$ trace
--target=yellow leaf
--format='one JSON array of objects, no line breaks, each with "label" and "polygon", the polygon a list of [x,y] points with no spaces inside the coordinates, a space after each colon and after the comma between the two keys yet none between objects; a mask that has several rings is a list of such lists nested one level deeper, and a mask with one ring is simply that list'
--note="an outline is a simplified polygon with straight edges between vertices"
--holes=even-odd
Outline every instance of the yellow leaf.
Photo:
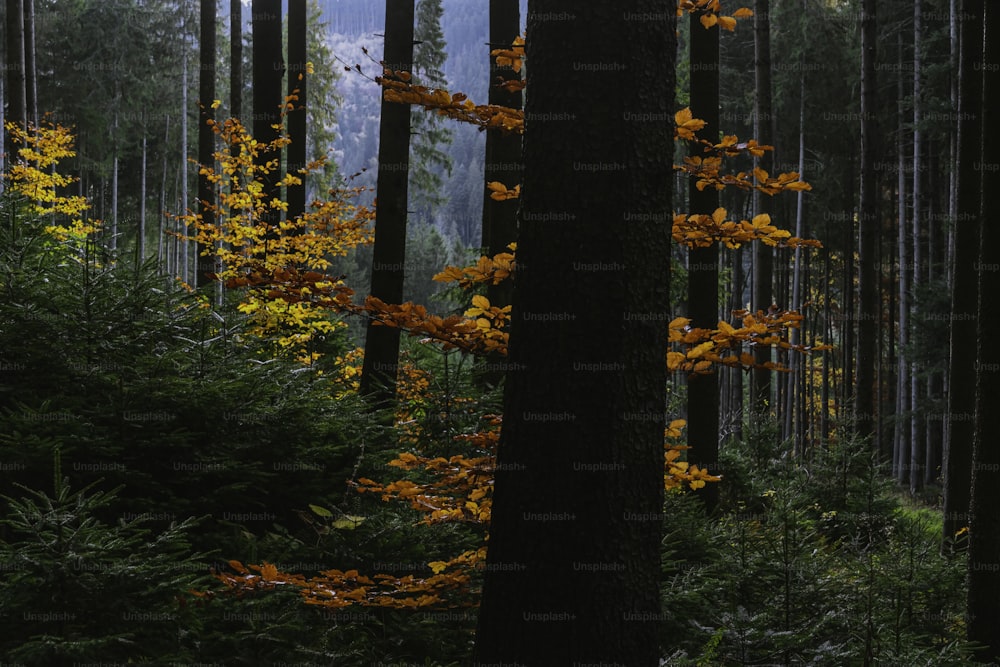
[{"label": "yellow leaf", "polygon": [[754,12],[750,9],[745,7],[741,7],[734,12],[733,16],[737,18],[749,18],[753,16]]},{"label": "yellow leaf", "polygon": [[708,13],[702,15],[699,20],[706,29],[708,29],[715,25],[718,21],[718,17],[713,13]]},{"label": "yellow leaf", "polygon": [[722,28],[726,29],[728,31],[734,31],[737,23],[736,19],[730,16],[719,16],[719,22]]},{"label": "yellow leaf", "polygon": [[434,561],[428,563],[434,574],[438,574],[448,567],[448,563],[443,561]]}]

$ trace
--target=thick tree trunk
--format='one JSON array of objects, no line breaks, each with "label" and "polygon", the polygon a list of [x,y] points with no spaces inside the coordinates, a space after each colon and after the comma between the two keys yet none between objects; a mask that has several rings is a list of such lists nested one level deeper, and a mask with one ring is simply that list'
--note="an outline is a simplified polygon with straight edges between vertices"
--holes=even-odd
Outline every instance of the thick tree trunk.
[{"label": "thick tree trunk", "polygon": [[861,16],[862,45],[861,50],[861,171],[858,214],[859,224],[858,268],[859,296],[857,314],[857,359],[854,414],[858,436],[864,437],[874,436],[876,429],[876,413],[875,370],[877,347],[877,327],[879,311],[877,280],[876,246],[879,229],[877,180],[876,65],[876,49],[877,33],[875,0],[863,0]]},{"label": "thick tree trunk", "polygon": [[[383,97],[381,108],[376,220],[370,295],[390,304],[402,303],[403,298],[408,191],[410,128],[410,105],[387,102]],[[376,326],[369,324],[367,334],[360,388],[362,395],[374,395],[376,407],[394,399],[398,366],[400,331],[394,327]],[[413,58],[414,0],[386,0],[385,54],[384,62],[395,71],[411,71]]]},{"label": "thick tree trunk", "polygon": [[[672,118],[675,12],[656,0],[580,3],[573,0],[536,0],[530,4],[527,47],[531,71],[526,107],[525,165],[508,377],[505,386],[504,424],[498,454],[491,529],[474,663],[555,667],[600,662],[652,667],[659,664],[658,631],[664,425],[671,215]],[[558,120],[568,109],[576,116],[573,124]],[[573,20],[545,20],[553,16],[573,16]]]},{"label": "thick tree trunk", "polygon": [[288,96],[296,96],[298,100],[293,100],[294,109],[287,113],[287,124],[290,143],[287,149],[287,164],[286,171],[291,174],[300,176],[303,184],[287,186],[288,219],[295,219],[306,212],[306,175],[301,173],[307,163],[306,120],[307,90],[307,0],[289,2],[288,17],[288,58],[290,74],[288,78]]},{"label": "thick tree trunk", "polygon": [[[200,109],[198,131],[198,160],[201,165],[214,168],[215,133],[211,124],[215,122],[215,111],[212,107],[216,91],[215,83],[216,67],[216,0],[201,0],[200,25],[200,49],[199,94]],[[199,173],[198,182],[198,212],[204,225],[215,226],[215,186],[207,176]],[[197,248],[196,268],[193,278],[200,285],[214,285],[212,274],[216,271],[211,246],[199,244]]]},{"label": "thick tree trunk", "polygon": [[[976,657],[983,662],[1000,662],[1000,573],[1000,512],[1000,450],[993,434],[995,428],[994,419],[1000,406],[1000,350],[996,344],[993,328],[1000,317],[1000,269],[997,263],[997,249],[1000,245],[1000,229],[985,217],[987,193],[996,193],[1000,187],[1000,141],[996,130],[1000,117],[1000,73],[997,68],[1000,63],[1000,12],[995,1],[987,0],[985,10],[985,55],[981,58],[983,79],[982,128],[991,128],[985,132],[979,160],[982,177],[979,218],[981,233],[980,241],[979,280],[977,394],[971,491],[968,596],[968,639],[987,646]],[[978,43],[980,31],[971,29],[969,37]],[[964,16],[969,16],[978,9],[973,5]],[[975,19],[971,18],[966,25],[975,29]]]},{"label": "thick tree trunk", "polygon": [[[690,106],[693,116],[707,122],[698,136],[714,143],[718,141],[720,126],[719,97],[719,26],[706,29],[701,23],[700,14],[689,14],[690,38]],[[710,469],[717,464],[719,452],[719,390],[718,371],[713,369],[709,374],[689,376],[687,390],[688,443],[692,448],[688,453],[688,461],[701,467]],[[717,243],[707,248],[693,248],[688,251],[688,314],[694,327],[712,329],[718,326],[719,318],[718,293],[719,271],[719,249]],[[690,213],[711,215],[719,206],[719,191],[711,187],[700,190],[696,187],[696,177],[689,179],[688,197]],[[697,492],[709,512],[718,504],[718,486],[711,483]],[[705,153],[700,145],[694,145],[693,156],[701,156]]]},{"label": "thick tree trunk", "polygon": [[[520,183],[522,173],[521,136],[514,133],[507,134],[490,130],[485,139],[485,183],[499,181],[510,189]],[[496,201],[490,197],[490,191],[484,183],[482,229],[482,246],[489,257],[509,250],[507,246],[516,241],[518,200]],[[508,48],[520,32],[519,0],[490,0],[490,49]],[[509,67],[498,67],[494,58],[490,56],[490,71],[489,103],[517,109],[522,109],[522,95],[520,91],[511,92],[498,85],[503,82],[520,80],[520,74]],[[500,284],[487,286],[487,297],[493,305],[503,306],[511,303],[513,287],[509,280]],[[503,376],[504,360],[494,355],[488,358],[483,366],[483,382],[495,386]]]},{"label": "thick tree trunk", "polygon": [[976,329],[978,298],[978,277],[976,271],[979,238],[980,198],[982,191],[983,88],[982,83],[982,22],[984,0],[963,0],[961,16],[966,18],[962,22],[959,110],[959,180],[958,208],[955,223],[955,249],[952,297],[949,372],[949,397],[945,452],[946,456],[944,488],[944,541],[950,545],[959,529],[969,526],[970,487],[972,475],[972,454],[975,426],[973,418],[975,401]]},{"label": "thick tree trunk", "polygon": [[[258,142],[266,144],[278,138],[280,132],[273,127],[281,123],[280,112],[283,105],[283,93],[282,80],[285,70],[282,41],[281,0],[253,0],[252,11],[253,52],[252,57],[253,81],[253,136]],[[277,198],[280,193],[276,183],[281,179],[277,168],[262,176],[264,193],[268,199]],[[258,167],[273,160],[279,165],[281,161],[281,151],[279,149],[260,153],[258,157]],[[269,230],[276,230],[280,221],[280,212],[276,209],[270,209],[264,218]]]},{"label": "thick tree trunk", "polygon": [[[6,4],[6,75],[7,85],[6,89],[8,105],[6,113],[6,121],[24,126],[27,119],[25,80],[24,26],[23,21],[23,0],[9,0]],[[6,140],[5,152],[9,156],[15,156],[17,148],[9,139],[10,134],[4,133]]]},{"label": "thick tree trunk", "polygon": [[24,61],[25,97],[25,118],[37,127],[39,123],[39,112],[38,108],[36,55],[35,42],[35,7],[34,0],[23,0],[23,39]]}]

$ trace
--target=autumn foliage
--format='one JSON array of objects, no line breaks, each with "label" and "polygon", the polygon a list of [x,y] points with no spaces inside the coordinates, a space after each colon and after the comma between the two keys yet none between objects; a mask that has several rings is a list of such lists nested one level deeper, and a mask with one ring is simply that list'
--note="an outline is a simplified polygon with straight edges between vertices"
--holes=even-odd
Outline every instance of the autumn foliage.
[{"label": "autumn foliage", "polygon": [[[353,482],[357,493],[378,495],[385,502],[403,502],[422,515],[421,522],[430,525],[459,522],[488,529],[491,506],[493,469],[502,416],[490,415],[480,431],[453,436],[467,452],[446,457],[422,452],[419,437],[407,437],[408,414],[397,414],[401,441],[411,445],[388,464],[408,476],[385,483],[361,476]],[[485,561],[485,546],[447,560],[430,562],[431,576],[364,575],[356,571],[329,570],[311,578],[279,572],[271,565],[231,564],[235,572],[218,574],[228,585],[241,589],[266,589],[281,585],[297,586],[307,603],[335,607],[357,604],[398,608],[471,604],[477,583],[475,572]],[[387,304],[370,297],[362,307],[323,295],[318,302],[438,342],[445,351],[457,349],[471,354],[506,353],[511,306],[494,304],[477,291],[482,287],[511,279],[516,272],[516,244],[494,257],[481,256],[471,267],[446,266],[434,279],[470,291],[470,306],[462,316],[438,317],[417,303]],[[758,367],[747,347],[773,346],[805,353],[815,349],[789,343],[786,331],[798,327],[803,317],[797,312],[733,312],[734,324],[722,320],[715,329],[692,328],[687,318],[677,317],[668,326],[671,349],[664,360],[671,372],[712,373],[717,364],[748,369]],[[756,189],[768,195],[810,189],[794,171],[774,177],[759,168],[749,173],[723,171],[726,160],[742,155],[758,156],[773,148],[727,135],[718,145],[697,138],[694,133],[705,125],[685,108],[675,114],[675,139],[702,144],[704,157],[688,157],[674,169],[698,177],[698,187]],[[463,94],[413,85],[410,74],[386,68],[377,80],[389,100],[421,106],[427,110],[488,130],[523,133],[524,119],[522,111],[474,103]],[[732,249],[755,241],[778,247],[820,247],[816,241],[795,238],[773,225],[766,214],[750,220],[732,220],[722,207],[710,215],[674,214],[673,227],[674,242],[693,248],[722,244]],[[696,488],[720,479],[684,460],[685,445],[680,442],[684,420],[674,420],[666,430],[664,441],[664,485],[666,489]],[[679,10],[703,12],[701,20],[707,29],[717,24],[732,31],[737,19],[752,15],[744,8],[730,16],[718,15],[718,0],[680,3]],[[499,63],[520,71],[525,42],[521,37],[508,48],[491,52]],[[487,184],[494,200],[518,198],[520,186],[509,188],[497,182]],[[404,396],[413,380],[412,369],[400,371],[399,393]],[[763,368],[784,370],[769,361]]]}]

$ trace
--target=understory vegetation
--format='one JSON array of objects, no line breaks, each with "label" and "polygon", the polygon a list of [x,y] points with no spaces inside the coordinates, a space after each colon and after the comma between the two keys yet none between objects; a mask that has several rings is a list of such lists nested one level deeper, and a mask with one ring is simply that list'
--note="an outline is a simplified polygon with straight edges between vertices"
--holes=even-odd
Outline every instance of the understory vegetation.
[{"label": "understory vegetation", "polygon": [[[449,457],[467,447],[458,436],[476,433],[499,408],[499,393],[483,390],[473,359],[412,340],[405,345],[399,412],[389,416],[373,412],[355,395],[350,341],[338,333],[324,340],[322,360],[311,366],[274,355],[267,341],[246,334],[246,317],[232,305],[212,306],[201,296],[158,274],[153,266],[93,257],[95,247],[55,238],[10,195],[3,200],[0,246],[0,363],[3,369],[0,451],[3,525],[0,531],[0,601],[5,629],[0,656],[24,664],[67,665],[83,661],[261,664],[294,661],[339,665],[402,664],[459,665],[467,661],[474,632],[478,574],[441,604],[404,608],[357,603],[337,608],[306,604],[292,586],[254,592],[226,589],[214,575],[245,563],[266,563],[310,577],[331,570],[429,577],[432,564],[483,544],[483,526],[466,521],[422,525],[423,514],[405,504],[357,493],[348,482],[363,478],[427,482],[427,475],[389,465],[404,450]],[[902,498],[863,443],[838,439],[793,458],[771,424],[749,424],[744,439],[723,447],[720,507],[710,518],[690,491],[667,492],[662,560],[662,648],[665,665],[843,664],[971,665],[963,641],[964,555],[940,553],[940,513]]]}]

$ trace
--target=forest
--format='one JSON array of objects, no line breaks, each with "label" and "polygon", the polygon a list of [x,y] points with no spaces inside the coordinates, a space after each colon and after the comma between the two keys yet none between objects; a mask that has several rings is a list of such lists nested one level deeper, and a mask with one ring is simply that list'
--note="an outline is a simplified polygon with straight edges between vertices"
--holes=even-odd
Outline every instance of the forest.
[{"label": "forest", "polygon": [[1000,408],[1000,350],[988,332],[1000,319],[999,227],[987,220],[986,192],[1000,187],[1000,2],[973,0],[6,0],[0,22],[0,607],[0,665],[251,665],[620,667],[797,665],[925,667],[1000,665],[1000,445],[990,445],[988,411]]}]

